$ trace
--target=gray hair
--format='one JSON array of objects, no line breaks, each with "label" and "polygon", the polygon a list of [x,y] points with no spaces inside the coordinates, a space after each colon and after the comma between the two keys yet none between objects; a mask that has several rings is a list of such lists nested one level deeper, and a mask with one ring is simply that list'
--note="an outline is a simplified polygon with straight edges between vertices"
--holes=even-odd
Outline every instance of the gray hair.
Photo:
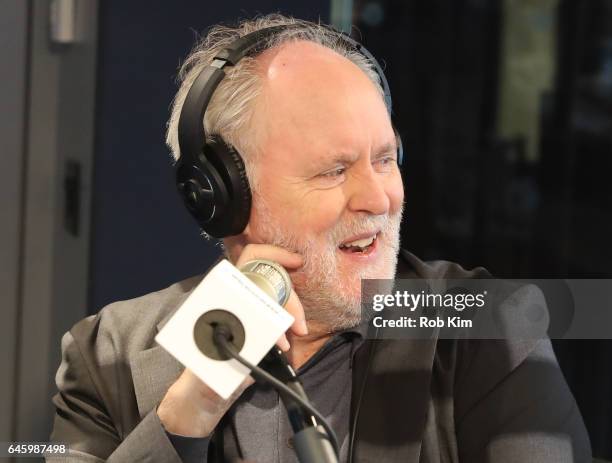
[{"label": "gray hair", "polygon": [[[264,28],[285,25],[297,25],[301,27],[292,27],[275,35],[262,47],[261,51],[293,41],[310,41],[328,48],[353,62],[374,82],[379,89],[382,97],[383,93],[379,77],[370,61],[359,52],[353,49],[340,39],[337,33],[322,25],[277,14],[271,14],[242,22],[235,28],[219,25],[213,26],[205,37],[199,40],[180,68],[177,79],[180,87],[173,101],[171,115],[167,125],[166,142],[176,161],[181,156],[178,141],[178,122],[183,103],[194,80],[205,67],[211,64],[214,56],[240,37]],[[244,160],[247,174],[252,190],[256,192],[258,184],[254,160],[258,152],[255,137],[248,129],[253,116],[253,104],[260,92],[261,87],[260,76],[256,69],[254,56],[244,58],[235,66],[226,68],[226,76],[215,91],[206,111],[203,123],[207,136],[219,135],[229,144],[233,145],[241,154]]]}]

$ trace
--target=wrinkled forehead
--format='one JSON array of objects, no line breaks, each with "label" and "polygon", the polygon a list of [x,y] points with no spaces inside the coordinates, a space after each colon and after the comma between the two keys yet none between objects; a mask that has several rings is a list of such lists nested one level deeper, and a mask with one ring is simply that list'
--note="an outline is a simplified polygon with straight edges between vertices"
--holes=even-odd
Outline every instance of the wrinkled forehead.
[{"label": "wrinkled forehead", "polygon": [[356,132],[388,132],[380,134],[385,137],[391,129],[389,117],[381,92],[365,73],[353,62],[330,49],[312,42],[298,41],[287,43],[264,52],[256,58],[262,81],[261,92],[255,107],[254,118],[264,138],[276,138],[281,135],[294,136],[303,142],[314,143],[313,138],[329,143],[336,139],[340,143],[346,142],[345,138],[354,138]]},{"label": "wrinkled forehead", "polygon": [[[267,102],[281,103],[285,106],[296,105],[296,109],[307,103],[318,104],[336,97],[340,99],[344,97],[357,97],[355,91],[380,95],[380,102],[384,104],[384,100],[380,91],[363,70],[347,58],[324,46],[308,41],[292,41],[265,51],[257,57],[257,64],[262,80],[262,94]],[[303,103],[299,107],[296,103]]]}]

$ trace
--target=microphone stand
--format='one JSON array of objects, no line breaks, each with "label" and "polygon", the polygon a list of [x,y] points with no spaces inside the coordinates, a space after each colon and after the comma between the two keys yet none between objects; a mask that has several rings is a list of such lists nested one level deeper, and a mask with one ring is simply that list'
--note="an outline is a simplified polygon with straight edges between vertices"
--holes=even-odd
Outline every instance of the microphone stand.
[{"label": "microphone stand", "polygon": [[300,463],[338,463],[339,448],[335,434],[323,416],[310,404],[298,378],[294,371],[288,363],[282,351],[276,347],[272,348],[260,363],[261,367],[252,364],[240,356],[236,348],[232,345],[233,337],[232,330],[227,324],[215,324],[213,326],[213,341],[217,348],[229,358],[233,358],[251,370],[251,374],[256,380],[270,384],[277,390],[288,412],[290,423],[294,432],[294,447]]},{"label": "microphone stand", "polygon": [[[279,390],[279,394],[287,411],[290,423],[294,433],[294,447],[300,463],[337,463],[338,459],[325,430],[313,415],[307,412],[291,397],[285,391]],[[309,400],[294,370],[288,363],[285,356],[278,347],[273,347],[260,363],[260,367],[278,379],[305,401]]]}]

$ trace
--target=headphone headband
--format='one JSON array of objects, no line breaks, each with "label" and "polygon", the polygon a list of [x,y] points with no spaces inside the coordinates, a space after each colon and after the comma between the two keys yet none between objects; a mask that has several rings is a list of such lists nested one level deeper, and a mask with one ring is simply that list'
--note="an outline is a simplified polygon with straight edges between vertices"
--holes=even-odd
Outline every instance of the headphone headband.
[{"label": "headphone headband", "polygon": [[[193,162],[206,142],[206,135],[203,125],[204,115],[215,91],[225,76],[225,67],[234,66],[243,58],[258,50],[265,42],[278,33],[288,30],[294,29],[298,31],[304,27],[296,23],[288,25],[274,26],[255,31],[239,38],[215,55],[211,64],[205,67],[195,79],[188,92],[182,107],[178,125],[179,145],[181,158],[185,157]],[[369,60],[378,76],[384,95],[385,104],[390,115],[392,111],[392,101],[388,83],[380,64],[366,48],[346,34],[336,30],[329,26],[322,25],[327,29],[337,35],[339,39],[343,41]]]}]

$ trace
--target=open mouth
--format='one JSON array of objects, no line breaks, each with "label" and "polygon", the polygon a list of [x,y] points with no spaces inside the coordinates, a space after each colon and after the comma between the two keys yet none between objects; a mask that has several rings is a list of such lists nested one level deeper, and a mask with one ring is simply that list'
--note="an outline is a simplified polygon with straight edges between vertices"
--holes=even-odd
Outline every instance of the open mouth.
[{"label": "open mouth", "polygon": [[375,248],[377,243],[379,233],[376,233],[369,236],[341,244],[339,247],[340,250],[346,253],[357,254],[368,254],[372,252]]}]

